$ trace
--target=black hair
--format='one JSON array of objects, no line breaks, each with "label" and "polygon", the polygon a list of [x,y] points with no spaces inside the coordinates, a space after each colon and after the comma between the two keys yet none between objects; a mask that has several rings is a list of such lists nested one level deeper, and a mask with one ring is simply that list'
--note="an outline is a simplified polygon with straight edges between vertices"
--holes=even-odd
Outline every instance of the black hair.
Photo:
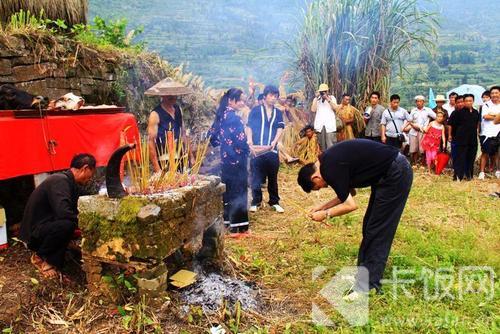
[{"label": "black hair", "polygon": [[401,100],[400,96],[398,94],[394,94],[390,96],[390,101],[392,102],[394,100]]},{"label": "black hair", "polygon": [[378,98],[379,100],[381,95],[378,91],[374,91],[372,92],[371,92],[369,96],[370,98],[374,95],[376,95]]},{"label": "black hair", "polygon": [[467,97],[472,97],[473,101],[474,99],[474,95],[472,94],[464,94],[463,97],[464,101]]},{"label": "black hair", "polygon": [[310,125],[307,125],[301,130],[305,132],[305,131],[309,130],[313,130],[313,131],[315,130],[313,126],[309,124]]},{"label": "black hair", "polygon": [[497,90],[500,91],[500,86],[494,86],[492,87],[491,87],[489,91],[490,91],[490,94],[493,90]]},{"label": "black hair", "polygon": [[459,96],[456,92],[452,92],[447,96],[450,98],[453,96],[458,97]]},{"label": "black hair", "polygon": [[483,92],[481,96],[482,98],[486,96],[488,97],[492,96],[490,94],[490,92],[491,91],[487,90]]},{"label": "black hair", "polygon": [[312,176],[316,171],[316,167],[314,163],[309,163],[301,168],[298,174],[297,182],[302,188],[304,192],[309,193],[313,190],[314,184],[312,181]]},{"label": "black hair", "polygon": [[344,97],[351,97],[352,95],[348,93],[344,93],[342,96],[342,100]]},{"label": "black hair", "polygon": [[276,86],[272,85],[266,85],[263,92],[264,97],[265,97],[270,94],[274,95],[278,95],[279,97],[279,90]]},{"label": "black hair", "polygon": [[463,100],[465,96],[463,95],[458,95],[457,93],[456,100],[458,99],[462,99]]},{"label": "black hair", "polygon": [[314,127],[311,125],[309,124],[305,126],[305,127],[300,130],[299,134],[300,138],[301,138],[305,137],[307,129],[308,130],[310,130],[315,131]]},{"label": "black hair", "polygon": [[235,100],[236,102],[240,101],[242,93],[243,93],[241,89],[236,88],[232,88],[225,92],[225,93],[221,98],[219,104],[219,106],[216,113],[216,121],[220,121],[222,117],[224,112],[227,108],[228,106],[229,100]]},{"label": "black hair", "polygon": [[212,126],[213,128],[213,133],[215,137],[211,137],[211,142],[215,147],[215,141],[212,141],[219,135],[223,115],[228,106],[229,100],[235,100],[236,102],[240,101],[241,97],[243,93],[241,89],[236,88],[232,88],[227,91],[224,94],[221,98],[216,113],[216,117],[214,122]]},{"label": "black hair", "polygon": [[262,93],[258,95],[257,100],[260,101],[264,99],[264,93],[263,95]]},{"label": "black hair", "polygon": [[80,153],[82,154],[78,154],[73,157],[70,164],[70,168],[74,168],[79,169],[88,164],[89,168],[94,169],[96,168],[96,160],[94,156],[90,154],[86,153]]}]

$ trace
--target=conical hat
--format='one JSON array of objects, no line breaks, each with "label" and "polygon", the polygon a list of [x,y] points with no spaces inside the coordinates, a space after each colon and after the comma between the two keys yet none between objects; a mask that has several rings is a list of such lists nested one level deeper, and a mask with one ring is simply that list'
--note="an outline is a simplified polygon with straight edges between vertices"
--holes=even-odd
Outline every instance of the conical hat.
[{"label": "conical hat", "polygon": [[147,90],[146,89],[145,95],[154,96],[174,96],[190,94],[192,93],[192,90],[182,84],[175,81],[171,78],[167,78],[162,80]]}]

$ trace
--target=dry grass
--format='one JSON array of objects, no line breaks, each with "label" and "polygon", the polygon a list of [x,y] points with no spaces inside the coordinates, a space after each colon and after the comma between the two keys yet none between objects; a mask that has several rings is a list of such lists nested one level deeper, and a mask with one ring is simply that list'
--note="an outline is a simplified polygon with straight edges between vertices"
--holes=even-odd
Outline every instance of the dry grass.
[{"label": "dry grass", "polygon": [[7,22],[12,14],[19,12],[21,10],[29,11],[32,13],[37,15],[43,11],[46,17],[53,20],[62,19],[70,25],[87,22],[88,0],[2,0],[0,3],[0,22]]},{"label": "dry grass", "polygon": [[[370,298],[370,324],[360,328],[349,327],[346,321],[317,293],[332,275],[341,268],[355,263],[361,236],[361,222],[369,196],[369,189],[360,190],[356,198],[360,206],[359,210],[344,217],[331,219],[331,228],[311,221],[306,216],[306,210],[317,202],[329,199],[333,194],[330,189],[309,195],[302,192],[296,184],[297,169],[285,167],[280,170],[279,179],[281,202],[286,210],[286,214],[279,214],[266,208],[251,216],[251,236],[243,239],[226,239],[226,255],[225,268],[227,273],[243,279],[257,282],[265,303],[263,311],[258,313],[242,311],[239,316],[222,308],[216,314],[208,315],[195,308],[191,309],[189,317],[179,309],[176,300],[146,303],[134,299],[126,308],[126,315],[132,317],[136,324],[152,321],[142,332],[159,332],[158,325],[166,333],[206,333],[212,323],[222,323],[228,328],[237,322],[240,333],[493,333],[500,305],[498,283],[495,288],[496,296],[492,301],[481,295],[467,295],[461,300],[447,299],[428,301],[423,298],[423,284],[408,287],[414,298],[395,297],[390,286],[386,286],[384,295]],[[422,274],[425,269],[456,268],[463,266],[490,266],[498,272],[500,265],[500,227],[498,223],[500,211],[497,199],[487,196],[490,192],[500,190],[500,181],[494,180],[456,183],[448,176],[431,176],[419,171],[415,175],[413,188],[396,236],[385,276],[390,277],[393,267],[412,269]],[[12,323],[15,332],[38,333],[124,333],[137,332],[134,328],[124,329],[124,317],[116,313],[116,306],[101,304],[98,298],[88,295],[81,286],[74,287],[33,285],[28,277],[36,277],[28,263],[27,257],[21,252],[26,258],[14,269],[13,258],[6,258],[6,264],[0,261],[0,277],[11,272],[10,280],[0,280],[0,288],[30,288],[32,302],[24,303],[23,315]],[[310,320],[312,301],[327,311],[335,326],[331,328],[316,327]],[[315,266],[323,266],[327,269],[325,277],[313,282],[311,274]]]}]

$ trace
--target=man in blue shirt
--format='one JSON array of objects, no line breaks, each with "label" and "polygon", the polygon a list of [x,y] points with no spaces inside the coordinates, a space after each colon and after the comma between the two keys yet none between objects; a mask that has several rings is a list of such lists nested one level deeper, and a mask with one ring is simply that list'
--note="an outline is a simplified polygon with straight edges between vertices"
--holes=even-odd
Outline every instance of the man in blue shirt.
[{"label": "man in blue shirt", "polygon": [[284,209],[279,205],[278,185],[277,178],[279,167],[279,157],[277,149],[277,145],[282,135],[285,124],[284,123],[281,111],[274,107],[279,95],[278,87],[273,86],[266,86],[263,93],[264,97],[263,104],[253,108],[249,115],[247,127],[247,135],[252,157],[251,165],[252,181],[252,202],[249,212],[256,212],[262,201],[262,193],[261,186],[268,179],[269,204],[273,209],[280,213],[284,213]]}]

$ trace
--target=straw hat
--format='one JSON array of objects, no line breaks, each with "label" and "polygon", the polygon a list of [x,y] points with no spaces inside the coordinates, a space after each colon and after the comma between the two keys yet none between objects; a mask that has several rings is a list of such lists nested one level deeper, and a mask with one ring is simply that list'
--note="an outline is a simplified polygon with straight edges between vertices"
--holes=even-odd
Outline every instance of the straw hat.
[{"label": "straw hat", "polygon": [[192,90],[182,84],[175,81],[171,78],[167,78],[162,80],[147,90],[146,89],[145,95],[152,96],[174,96],[191,94]]},{"label": "straw hat", "polygon": [[444,95],[437,95],[435,99],[435,102],[446,102],[447,100]]},{"label": "straw hat", "polygon": [[327,91],[329,90],[329,86],[326,84],[324,83],[320,85],[318,89],[318,92],[322,92]]},{"label": "straw hat", "polygon": [[424,96],[422,95],[418,95],[414,97],[415,101],[421,100],[424,101],[426,100]]}]

